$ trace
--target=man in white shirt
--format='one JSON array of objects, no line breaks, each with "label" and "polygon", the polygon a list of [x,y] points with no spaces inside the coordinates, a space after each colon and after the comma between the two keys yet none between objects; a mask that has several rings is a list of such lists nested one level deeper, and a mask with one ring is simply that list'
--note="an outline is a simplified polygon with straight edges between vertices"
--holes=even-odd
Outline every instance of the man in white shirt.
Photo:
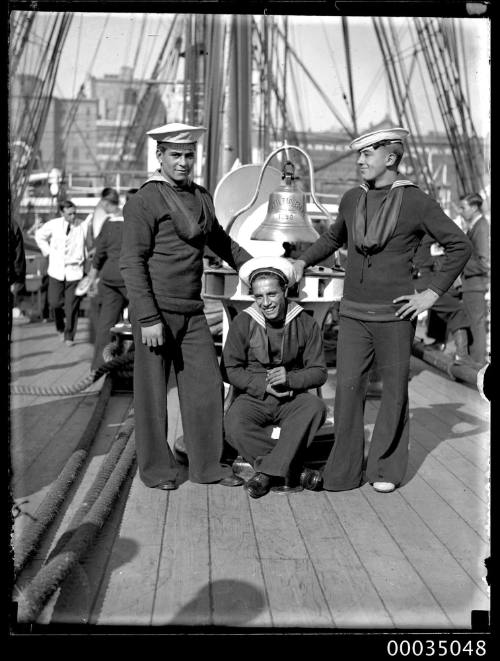
[{"label": "man in white shirt", "polygon": [[67,200],[58,205],[63,216],[47,221],[35,234],[35,239],[43,255],[49,258],[48,271],[49,280],[48,293],[49,304],[53,310],[56,328],[61,338],[69,346],[73,345],[77,326],[78,314],[81,298],[75,294],[76,287],[84,274],[84,263],[87,256],[90,223],[86,220],[78,224],[76,217],[76,208],[72,201]]}]

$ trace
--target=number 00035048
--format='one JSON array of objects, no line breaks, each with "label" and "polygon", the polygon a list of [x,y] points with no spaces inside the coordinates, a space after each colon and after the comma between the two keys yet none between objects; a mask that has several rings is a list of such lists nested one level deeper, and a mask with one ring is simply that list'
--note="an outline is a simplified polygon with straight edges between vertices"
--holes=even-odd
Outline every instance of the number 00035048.
[{"label": "number 00035048", "polygon": [[447,656],[456,657],[475,656],[480,657],[486,655],[486,641],[481,639],[475,640],[461,640],[457,639],[435,640],[409,640],[405,639],[397,640],[391,639],[387,645],[387,654],[391,657],[398,656],[407,657],[405,656],[417,657],[421,656],[426,657],[436,656],[441,657]]}]

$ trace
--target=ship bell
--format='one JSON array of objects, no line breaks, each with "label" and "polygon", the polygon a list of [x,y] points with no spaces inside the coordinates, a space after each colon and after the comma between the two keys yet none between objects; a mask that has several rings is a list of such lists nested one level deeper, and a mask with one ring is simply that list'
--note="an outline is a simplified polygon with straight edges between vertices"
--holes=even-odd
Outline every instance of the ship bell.
[{"label": "ship bell", "polygon": [[284,165],[282,177],[283,181],[279,188],[270,194],[266,217],[259,227],[251,234],[251,239],[258,240],[282,242],[286,241],[299,244],[305,243],[310,244],[315,242],[319,235],[306,213],[306,194],[298,190],[294,175],[294,165],[288,160]]}]

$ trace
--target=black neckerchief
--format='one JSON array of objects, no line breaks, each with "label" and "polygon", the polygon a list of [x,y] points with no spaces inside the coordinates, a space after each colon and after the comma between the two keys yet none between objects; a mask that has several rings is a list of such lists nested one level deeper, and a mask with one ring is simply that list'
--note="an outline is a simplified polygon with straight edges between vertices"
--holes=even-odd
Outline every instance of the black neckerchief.
[{"label": "black neckerchief", "polygon": [[[175,230],[179,237],[186,241],[191,241],[203,235],[207,234],[212,226],[215,213],[197,186],[192,184],[186,187],[177,189],[165,182],[158,182],[158,188],[169,209],[169,213],[172,219]],[[197,219],[193,217],[192,213],[186,206],[177,192],[182,190],[185,190],[193,193],[200,203],[201,207],[201,211],[200,215]]]},{"label": "black neckerchief", "polygon": [[368,256],[381,251],[394,233],[400,210],[404,186],[416,186],[412,182],[405,180],[395,180],[388,191],[367,228],[366,207],[367,192],[370,187],[366,184],[361,184],[362,192],[357,202],[353,228],[353,236],[356,249],[364,255]]}]

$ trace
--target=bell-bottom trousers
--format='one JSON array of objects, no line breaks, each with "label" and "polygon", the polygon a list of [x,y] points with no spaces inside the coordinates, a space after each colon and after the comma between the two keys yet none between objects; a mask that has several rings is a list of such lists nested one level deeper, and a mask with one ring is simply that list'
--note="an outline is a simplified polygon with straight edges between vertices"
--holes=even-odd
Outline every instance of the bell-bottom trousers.
[{"label": "bell-bottom trousers", "polygon": [[[300,458],[302,451],[310,445],[326,417],[326,407],[324,401],[315,395],[306,392],[297,394],[293,399],[281,399],[267,394],[263,401],[245,393],[238,396],[229,409],[225,417],[226,440],[259,472],[263,472],[269,475],[285,477],[296,459]],[[269,425],[280,426],[280,434],[278,439],[272,438]]]},{"label": "bell-bottom trousers", "polygon": [[363,321],[342,316],[340,320],[337,350],[337,380],[334,409],[334,444],[323,472],[323,487],[328,490],[339,491],[352,489],[361,486],[363,479],[364,444],[364,412],[368,374],[375,358],[382,383],[382,395],[369,449],[365,475],[368,482],[383,481],[400,484],[406,472],[408,459],[409,431],[408,379],[411,350],[416,324],[406,320],[383,322]]},{"label": "bell-bottom trousers", "polygon": [[168,480],[175,480],[179,471],[179,467],[167,442],[168,424],[167,401],[167,386],[172,365],[174,369],[177,383],[185,445],[189,460],[189,478],[192,482],[203,483],[215,482],[232,474],[231,468],[220,463],[223,445],[223,383],[212,338],[204,314],[186,315],[162,311],[166,340],[162,347],[149,348],[141,342],[141,326],[135,321],[132,309],[131,316],[135,348],[134,369],[134,399],[136,448],[140,477],[146,486],[154,487]]}]

